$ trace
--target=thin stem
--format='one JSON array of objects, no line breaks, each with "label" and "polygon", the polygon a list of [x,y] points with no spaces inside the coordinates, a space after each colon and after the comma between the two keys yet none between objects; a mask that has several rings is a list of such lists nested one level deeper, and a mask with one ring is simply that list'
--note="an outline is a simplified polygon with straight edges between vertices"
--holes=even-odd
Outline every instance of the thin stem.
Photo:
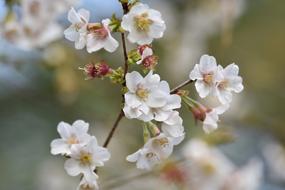
[{"label": "thin stem", "polygon": [[105,147],[107,147],[109,143],[112,138],[115,131],[118,126],[119,122],[120,122],[124,115],[123,111],[122,109],[117,117],[117,119],[116,119],[114,124],[105,141],[103,145],[103,147],[107,148]]},{"label": "thin stem", "polygon": [[192,81],[194,80],[189,79],[185,81],[174,88],[169,92],[172,94],[176,94],[180,89],[189,84],[195,81]]}]

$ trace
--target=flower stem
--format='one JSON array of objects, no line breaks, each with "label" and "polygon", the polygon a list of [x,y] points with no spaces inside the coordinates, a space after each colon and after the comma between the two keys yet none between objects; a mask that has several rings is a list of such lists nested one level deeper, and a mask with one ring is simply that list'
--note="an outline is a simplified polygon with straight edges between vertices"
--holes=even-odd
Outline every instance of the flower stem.
[{"label": "flower stem", "polygon": [[172,94],[176,94],[180,89],[189,84],[195,81],[192,81],[194,80],[189,79],[185,81],[174,88],[169,92]]}]

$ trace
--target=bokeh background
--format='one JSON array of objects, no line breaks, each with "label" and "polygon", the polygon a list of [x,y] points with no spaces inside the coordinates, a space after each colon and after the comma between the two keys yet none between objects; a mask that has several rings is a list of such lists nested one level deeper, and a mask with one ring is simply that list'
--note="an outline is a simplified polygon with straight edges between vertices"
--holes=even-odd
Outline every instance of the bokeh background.
[{"label": "bokeh background", "polygon": [[[238,165],[243,165],[252,157],[260,159],[264,165],[263,176],[259,190],[278,190],[285,189],[285,174],[275,175],[270,158],[281,160],[277,168],[285,170],[285,151],[275,155],[265,150],[268,145],[281,146],[285,143],[285,87],[284,61],[285,41],[285,0],[153,0],[144,2],[161,12],[166,21],[167,30],[163,38],[155,41],[154,46],[156,53],[160,58],[157,72],[174,87],[188,77],[189,73],[202,54],[215,55],[219,64],[224,66],[234,62],[240,66],[240,74],[244,80],[245,90],[240,94],[234,96],[234,101],[228,113],[223,116],[219,130],[209,136],[205,136],[199,123],[195,125],[192,115],[188,110],[183,108],[182,115],[187,135],[185,142],[195,137],[205,139],[219,148],[233,162]],[[56,40],[49,43],[43,47],[26,49],[8,41],[3,34],[0,40],[0,180],[0,189],[20,190],[54,190],[75,189],[80,179],[68,176],[63,169],[64,158],[50,155],[50,141],[58,137],[56,126],[61,121],[72,122],[78,119],[82,119],[90,123],[92,132],[102,145],[120,108],[120,88],[106,80],[85,80],[84,74],[78,69],[91,61],[105,60],[115,68],[124,64],[121,49],[112,54],[102,51],[90,55],[84,50],[75,50],[72,43],[64,39],[62,35]],[[100,170],[100,181],[106,189],[176,189],[157,177],[142,176],[125,182],[121,178],[137,171],[134,164],[126,163],[125,157],[143,145],[142,130],[140,122],[123,119],[109,147],[112,154],[111,160]],[[121,7],[117,0],[82,0],[75,6],[89,9],[92,13],[91,21],[99,21],[114,14],[122,15]],[[8,10],[4,1],[0,0],[0,17],[3,22]],[[69,25],[64,12],[57,21],[64,29]],[[190,86],[186,87],[195,98],[195,89]],[[117,180],[115,188],[108,186],[109,182]],[[178,155],[183,144],[175,148]],[[17,4],[13,11],[19,11],[21,7]],[[1,30],[5,29],[3,24]]]}]

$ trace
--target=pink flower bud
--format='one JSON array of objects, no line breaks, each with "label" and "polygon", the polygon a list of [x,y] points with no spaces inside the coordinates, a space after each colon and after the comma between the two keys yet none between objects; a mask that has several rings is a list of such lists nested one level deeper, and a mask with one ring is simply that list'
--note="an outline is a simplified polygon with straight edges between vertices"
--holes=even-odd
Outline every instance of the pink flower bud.
[{"label": "pink flower bud", "polygon": [[151,48],[151,45],[146,44],[144,45],[137,46],[139,47],[137,48],[141,56],[146,48]]},{"label": "pink flower bud", "polygon": [[143,59],[142,63],[145,68],[148,69],[153,69],[158,62],[158,57],[154,55],[150,55],[152,56],[149,56],[144,59]]},{"label": "pink flower bud", "polygon": [[212,109],[208,108],[201,104],[198,104],[193,107],[191,107],[191,112],[192,112],[194,117],[197,122],[197,120],[201,121],[204,121],[206,117],[206,113],[210,112],[211,110]]},{"label": "pink flower bud", "polygon": [[85,74],[86,74],[88,78],[86,79],[100,78],[106,76],[111,70],[109,66],[103,61],[100,62],[95,64],[91,63],[88,64],[83,67],[85,68],[79,68],[79,69],[83,70]]}]

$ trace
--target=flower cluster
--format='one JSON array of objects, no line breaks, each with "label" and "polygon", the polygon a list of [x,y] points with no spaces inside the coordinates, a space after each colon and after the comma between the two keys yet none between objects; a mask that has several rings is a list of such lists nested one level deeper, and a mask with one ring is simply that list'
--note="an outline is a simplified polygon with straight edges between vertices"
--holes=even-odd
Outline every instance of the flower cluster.
[{"label": "flower cluster", "polygon": [[[189,79],[177,87],[171,90],[167,81],[161,79],[159,75],[154,73],[155,67],[158,63],[158,58],[154,53],[152,41],[162,37],[166,28],[165,24],[160,13],[137,1],[130,1],[120,0],[124,11],[124,16],[120,19],[113,15],[111,19],[107,18],[98,23],[90,23],[90,11],[83,9],[76,11],[73,7],[68,13],[68,19],[71,24],[64,32],[65,38],[75,43],[75,49],[86,49],[90,53],[103,49],[109,52],[114,52],[119,46],[118,41],[111,34],[117,32],[122,36],[125,66],[111,69],[105,61],[87,64],[82,68],[88,79],[109,77],[113,83],[121,85],[123,107],[110,132],[105,142],[104,147],[108,145],[118,124],[123,117],[130,119],[137,119],[143,122],[143,133],[144,145],[134,153],[126,157],[127,161],[136,163],[137,168],[149,170],[169,157],[173,151],[174,146],[182,142],[185,136],[183,121],[177,109],[181,108],[182,101],[188,106],[196,119],[204,122],[204,131],[209,132],[217,128],[218,117],[227,110],[232,99],[232,92],[241,92],[243,88],[242,79],[238,74],[238,68],[234,63],[224,68],[216,63],[215,57],[203,55],[190,74]],[[65,123],[59,123],[58,130],[62,138],[54,140],[51,144],[51,154],[64,154],[68,159],[65,164],[66,172],[73,176],[84,174],[78,189],[98,189],[97,176],[94,171],[97,166],[103,166],[110,156],[106,148],[98,146],[96,138],[87,134],[88,124],[82,121],[77,121],[71,126]],[[203,98],[212,95],[218,98],[221,104],[214,108],[207,108],[197,101],[189,97],[188,91],[182,91],[181,88],[194,81],[199,95]],[[128,52],[125,40],[125,33],[129,41],[136,44],[136,48]],[[129,71],[135,64],[143,66],[144,76],[137,71]]]},{"label": "flower cluster", "polygon": [[132,155],[128,156],[127,160],[133,162],[137,161],[137,168],[149,169],[163,159],[167,158],[171,153],[173,149],[173,145],[176,145],[182,141],[184,137],[184,128],[182,125],[182,119],[177,111],[173,110],[181,107],[181,99],[179,95],[175,94],[170,94],[170,89],[168,83],[165,81],[160,81],[160,76],[151,71],[143,78],[138,72],[134,71],[126,75],[126,85],[129,91],[124,95],[125,99],[125,105],[123,109],[126,117],[130,119],[136,118],[145,122],[148,122],[153,120],[161,123],[162,132],[154,133],[154,137],[146,140],[144,147]]},{"label": "flower cluster", "polygon": [[45,46],[51,42],[56,40],[62,36],[62,27],[56,22],[59,16],[66,11],[67,11],[70,6],[76,4],[76,0],[48,0],[50,1],[42,0],[22,0],[21,3],[20,10],[21,20],[16,18],[20,15],[16,15],[12,12],[9,12],[5,21],[4,21],[0,31],[4,38],[9,41],[15,44],[19,47],[26,50]]},{"label": "flower cluster", "polygon": [[206,108],[200,104],[196,104],[193,100],[191,108],[196,119],[198,119],[204,122],[203,126],[204,130],[208,133],[212,131],[217,128],[217,122],[219,119],[219,115],[223,114],[229,107],[232,100],[232,92],[239,93],[243,90],[242,77],[238,76],[239,72],[239,67],[233,63],[224,68],[220,65],[217,65],[216,60],[213,56],[205,55],[201,56],[199,64],[195,65],[189,76],[190,80],[196,81],[195,86],[198,93],[201,98],[205,98],[208,96],[212,96],[217,97],[221,105],[215,108],[211,109]]},{"label": "flower cluster", "polygon": [[59,122],[57,129],[60,135],[61,139],[56,139],[51,142],[51,153],[54,155],[60,154],[68,158],[65,163],[64,167],[67,173],[72,176],[77,176],[82,174],[82,179],[78,187],[79,190],[92,189],[98,189],[97,179],[98,177],[95,172],[96,167],[104,166],[104,162],[109,160],[110,154],[107,149],[100,146],[98,144],[95,136],[88,135],[89,124],[81,120],[77,120],[71,125],[67,123],[63,122]]}]

